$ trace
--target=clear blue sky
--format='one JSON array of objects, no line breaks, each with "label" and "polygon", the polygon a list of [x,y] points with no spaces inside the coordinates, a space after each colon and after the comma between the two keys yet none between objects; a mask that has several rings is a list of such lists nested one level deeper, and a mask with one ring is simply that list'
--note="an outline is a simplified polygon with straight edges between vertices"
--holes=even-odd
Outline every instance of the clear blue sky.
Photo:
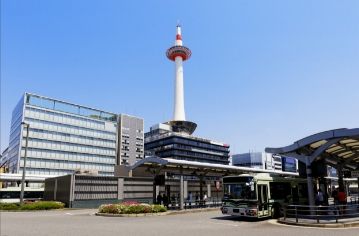
[{"label": "clear blue sky", "polygon": [[298,139],[316,132],[343,127],[351,128],[359,127],[359,1],[304,0],[290,1],[286,0],[180,1],[119,1],[13,0],[1,0],[1,151],[7,146],[12,109],[25,91],[31,92],[113,112],[133,114],[144,118],[146,131],[153,124],[169,120],[172,116],[174,65],[165,56],[165,50],[174,43],[176,21],[181,21],[184,43],[192,50],[193,56],[184,66],[186,116],[198,124],[196,135],[226,142],[231,145],[231,153],[261,151],[266,147],[287,145]]}]

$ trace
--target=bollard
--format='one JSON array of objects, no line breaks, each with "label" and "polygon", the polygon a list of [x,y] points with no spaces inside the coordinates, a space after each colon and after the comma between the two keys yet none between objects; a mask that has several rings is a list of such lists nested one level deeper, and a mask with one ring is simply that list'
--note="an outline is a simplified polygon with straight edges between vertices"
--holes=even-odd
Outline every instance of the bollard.
[{"label": "bollard", "polygon": [[298,217],[297,210],[297,206],[295,206],[295,213],[296,219],[296,223],[298,223]]}]

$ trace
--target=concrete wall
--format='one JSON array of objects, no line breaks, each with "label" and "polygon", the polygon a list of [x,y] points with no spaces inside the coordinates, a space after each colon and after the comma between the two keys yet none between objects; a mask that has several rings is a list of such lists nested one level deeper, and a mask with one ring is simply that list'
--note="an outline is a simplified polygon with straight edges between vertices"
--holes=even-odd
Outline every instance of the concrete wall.
[{"label": "concrete wall", "polygon": [[[75,175],[68,175],[55,178],[50,178],[45,181],[45,187],[44,200],[57,200],[65,203],[67,207],[74,208],[96,208],[102,204],[116,203],[129,200],[148,203],[153,203],[153,193],[154,189],[153,184],[153,178],[145,177],[113,177],[97,176]],[[178,198],[180,192],[179,179],[167,179],[164,186],[156,186],[156,196],[160,193],[164,193],[169,196]],[[203,185],[203,194],[207,194],[208,198],[222,198],[222,188],[217,193],[215,186],[215,181],[211,180],[206,180]],[[195,200],[195,196],[200,190],[200,185],[198,180],[187,179],[185,182],[185,189],[184,198],[186,199],[189,192],[192,192],[193,200]]]},{"label": "concrete wall", "polygon": [[54,178],[50,178],[45,180],[44,199],[45,200],[50,200],[59,201],[65,203],[67,207],[69,207],[71,202],[71,191],[72,179],[72,175],[65,175],[67,176],[62,176]]},{"label": "concrete wall", "polygon": [[74,208],[96,208],[102,204],[117,203],[122,201],[131,200],[150,203],[152,202],[153,180],[152,178],[134,177],[123,178],[99,176],[73,175],[69,175],[48,179],[45,181],[44,200],[56,200],[65,203],[67,207]]}]

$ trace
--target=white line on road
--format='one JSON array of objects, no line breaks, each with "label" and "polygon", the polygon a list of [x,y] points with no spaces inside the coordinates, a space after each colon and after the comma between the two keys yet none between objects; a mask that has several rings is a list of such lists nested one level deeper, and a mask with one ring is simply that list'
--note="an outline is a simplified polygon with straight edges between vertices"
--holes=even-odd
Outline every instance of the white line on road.
[{"label": "white line on road", "polygon": [[214,222],[210,221],[210,223],[220,225],[231,226],[236,227],[240,226],[237,224],[231,224],[218,222]]}]

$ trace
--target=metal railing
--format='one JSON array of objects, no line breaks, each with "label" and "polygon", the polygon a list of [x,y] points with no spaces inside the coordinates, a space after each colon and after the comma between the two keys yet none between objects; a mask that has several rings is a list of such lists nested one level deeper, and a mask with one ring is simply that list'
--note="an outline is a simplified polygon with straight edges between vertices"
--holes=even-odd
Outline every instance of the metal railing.
[{"label": "metal railing", "polygon": [[[222,203],[222,199],[218,198],[210,198],[205,201],[194,200],[190,201],[191,200],[185,200],[184,203],[184,209],[206,208],[213,207],[221,207]],[[174,200],[169,203],[167,207],[170,210],[176,210],[180,209],[180,205],[178,201]]]},{"label": "metal railing", "polygon": [[289,205],[283,208],[283,215],[284,213],[283,220],[286,221],[295,221],[296,223],[303,222],[326,223],[337,223],[341,220],[349,220],[353,218],[359,218],[359,204],[353,203],[354,201],[358,201],[358,199],[353,199],[353,202],[348,204],[340,205],[317,206],[299,205]]},{"label": "metal railing", "polygon": [[352,195],[354,196],[349,196],[348,200],[350,201],[347,201],[351,204],[359,204],[359,196],[356,196]]}]

